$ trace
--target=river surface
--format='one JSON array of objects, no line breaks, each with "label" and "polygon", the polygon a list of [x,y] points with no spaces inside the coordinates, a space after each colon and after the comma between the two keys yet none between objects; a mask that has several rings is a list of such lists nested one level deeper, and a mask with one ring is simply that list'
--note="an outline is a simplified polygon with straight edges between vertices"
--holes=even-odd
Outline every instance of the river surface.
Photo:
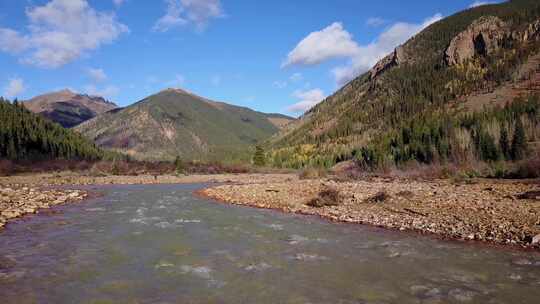
[{"label": "river surface", "polygon": [[192,192],[204,185],[139,185],[99,187],[104,196],[83,202],[54,208],[54,214],[34,216],[10,224],[0,235],[0,303],[316,303],[540,303],[540,254],[446,241],[363,226],[331,223],[318,218],[279,213],[272,211],[225,205],[192,196]]}]

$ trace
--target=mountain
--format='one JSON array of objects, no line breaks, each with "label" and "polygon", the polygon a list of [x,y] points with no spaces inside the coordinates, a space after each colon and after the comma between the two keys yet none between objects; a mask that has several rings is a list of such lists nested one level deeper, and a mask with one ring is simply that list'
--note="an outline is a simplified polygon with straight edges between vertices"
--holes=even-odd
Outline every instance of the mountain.
[{"label": "mountain", "polygon": [[108,101],[101,97],[75,93],[67,89],[61,91],[44,94],[23,102],[24,106],[28,108],[31,112],[37,113],[48,119],[58,123],[64,127],[69,128],[73,127],[100,114],[111,110],[117,108],[117,105]]},{"label": "mountain", "polygon": [[273,135],[292,118],[277,114],[266,114],[221,102],[212,101],[180,89],[167,89],[144,99],[128,107],[107,112],[76,127],[83,135],[95,141],[99,146],[129,154],[138,159],[173,159],[178,156],[186,160],[249,160],[252,154],[251,146]]},{"label": "mountain", "polygon": [[31,112],[18,103],[12,104],[0,97],[0,159],[23,160],[77,159],[94,160],[104,157],[104,152],[79,134],[71,130],[62,127],[38,115]]},{"label": "mountain", "polygon": [[[265,143],[268,161],[277,166],[295,167],[312,166],[331,166],[340,161],[354,159],[368,168],[403,166],[411,162],[429,163],[438,162],[462,162],[516,160],[522,157],[518,151],[533,143],[540,136],[538,98],[540,84],[540,2],[536,0],[515,0],[498,4],[479,6],[453,15],[431,25],[399,47],[368,71],[355,79],[306,113],[297,121]],[[516,147],[513,156],[508,145]],[[527,140],[523,143],[522,133]]]}]

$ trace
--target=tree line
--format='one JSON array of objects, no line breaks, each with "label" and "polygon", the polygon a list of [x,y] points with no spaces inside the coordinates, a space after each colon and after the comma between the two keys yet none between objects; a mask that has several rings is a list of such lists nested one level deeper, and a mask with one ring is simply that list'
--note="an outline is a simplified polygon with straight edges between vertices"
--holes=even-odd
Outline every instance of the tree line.
[{"label": "tree line", "polygon": [[78,133],[64,128],[60,125],[47,120],[27,110],[21,103],[16,100],[12,103],[0,96],[0,158],[12,160],[32,160],[65,159],[95,160],[102,159],[106,153]]}]

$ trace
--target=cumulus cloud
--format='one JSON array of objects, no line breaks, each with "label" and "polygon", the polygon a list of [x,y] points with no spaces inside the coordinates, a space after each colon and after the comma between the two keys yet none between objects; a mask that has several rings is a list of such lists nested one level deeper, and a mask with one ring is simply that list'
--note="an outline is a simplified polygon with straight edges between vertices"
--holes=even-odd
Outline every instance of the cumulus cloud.
[{"label": "cumulus cloud", "polygon": [[106,80],[107,80],[108,77],[107,76],[103,69],[99,68],[89,68],[87,71],[88,74],[91,79],[96,82],[102,82]]},{"label": "cumulus cloud", "polygon": [[153,28],[154,31],[165,32],[173,28],[191,23],[195,25],[200,30],[204,30],[210,19],[215,18],[223,17],[224,14],[220,0],[164,0],[167,5],[166,13],[161,18],[157,20]]},{"label": "cumulus cloud", "polygon": [[373,66],[381,59],[390,53],[399,45],[404,43],[410,38],[428,26],[442,19],[442,14],[437,14],[424,20],[422,23],[416,24],[401,22],[395,23],[387,29],[374,41],[366,45],[362,45],[356,48],[356,52],[350,56],[350,61],[348,65],[336,67],[332,72],[335,78],[337,85],[342,86],[362,73],[368,70]]},{"label": "cumulus cloud", "polygon": [[113,98],[119,94],[120,90],[117,86],[111,85],[106,86],[102,87],[97,87],[94,85],[88,85],[84,87],[84,90],[87,94],[96,96],[100,96],[104,97],[108,99],[112,99]]},{"label": "cumulus cloud", "polygon": [[22,54],[22,61],[36,66],[48,68],[56,68],[66,64],[80,57],[85,53],[99,48],[103,44],[110,43],[116,39],[123,33],[128,32],[128,28],[117,21],[114,14],[99,12],[90,7],[86,0],[53,0],[44,5],[27,8],[26,13],[29,23],[27,27],[30,32],[25,34],[11,29],[0,28],[0,34],[1,50],[13,53]]},{"label": "cumulus cloud", "polygon": [[26,89],[23,79],[19,78],[11,78],[8,83],[4,90],[4,95],[8,98],[13,98],[24,92]]},{"label": "cumulus cloud", "polygon": [[122,5],[127,0],[113,0],[114,5],[118,7]]},{"label": "cumulus cloud", "polygon": [[18,32],[11,29],[4,28],[0,28],[0,50],[12,54],[16,54],[20,53],[25,50],[29,47],[29,42],[27,38],[20,35]]},{"label": "cumulus cloud", "polygon": [[418,24],[402,22],[395,23],[386,29],[373,41],[365,45],[361,45],[354,41],[352,35],[344,29],[342,23],[336,22],[325,28],[319,31],[313,32],[307,36],[288,54],[287,59],[283,62],[282,67],[294,65],[315,65],[334,58],[350,58],[349,64],[337,67],[332,70],[334,76],[337,84],[341,86],[369,69],[385,56],[393,51],[395,47],[405,42],[411,37],[433,23],[443,18],[440,13],[426,19],[422,22]]},{"label": "cumulus cloud", "polygon": [[472,8],[485,5],[497,3],[493,1],[476,1],[469,5],[469,8]]},{"label": "cumulus cloud", "polygon": [[282,67],[294,65],[311,65],[318,64],[328,59],[353,56],[359,52],[359,45],[354,41],[352,35],[344,29],[342,23],[336,22],[319,31],[313,32],[299,42],[297,46],[288,54],[287,59],[283,62]]},{"label": "cumulus cloud", "polygon": [[372,18],[368,18],[366,22],[366,25],[373,27],[376,27],[384,25],[386,22],[386,20],[382,18],[378,17],[370,17]]},{"label": "cumulus cloud", "polygon": [[310,109],[317,104],[324,100],[326,96],[322,90],[318,88],[306,91],[298,90],[293,93],[293,96],[299,100],[298,102],[288,107],[287,106],[287,111],[293,113],[302,113]]}]

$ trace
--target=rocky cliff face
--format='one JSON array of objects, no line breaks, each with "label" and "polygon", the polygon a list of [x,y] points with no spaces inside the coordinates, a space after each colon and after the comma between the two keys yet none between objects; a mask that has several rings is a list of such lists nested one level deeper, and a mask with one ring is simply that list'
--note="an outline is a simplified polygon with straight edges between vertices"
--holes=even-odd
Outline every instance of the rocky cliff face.
[{"label": "rocky cliff face", "polygon": [[453,38],[445,53],[446,61],[450,66],[462,63],[478,54],[483,56],[488,55],[500,48],[506,37],[508,37],[509,32],[507,24],[498,18],[496,17],[489,16],[487,17],[483,17],[475,21],[464,31]]},{"label": "rocky cliff face", "polygon": [[373,79],[385,71],[390,68],[407,62],[408,58],[404,46],[399,46],[390,54],[378,62],[370,71],[370,78]]},{"label": "rocky cliff face", "polygon": [[446,49],[445,56],[446,63],[450,66],[463,63],[465,61],[472,58],[477,55],[483,56],[487,56],[502,48],[505,43],[511,41],[526,42],[540,38],[540,19],[530,24],[523,30],[511,30],[508,24],[497,17],[491,16],[486,16],[475,21],[465,30],[452,39],[448,48]]}]

